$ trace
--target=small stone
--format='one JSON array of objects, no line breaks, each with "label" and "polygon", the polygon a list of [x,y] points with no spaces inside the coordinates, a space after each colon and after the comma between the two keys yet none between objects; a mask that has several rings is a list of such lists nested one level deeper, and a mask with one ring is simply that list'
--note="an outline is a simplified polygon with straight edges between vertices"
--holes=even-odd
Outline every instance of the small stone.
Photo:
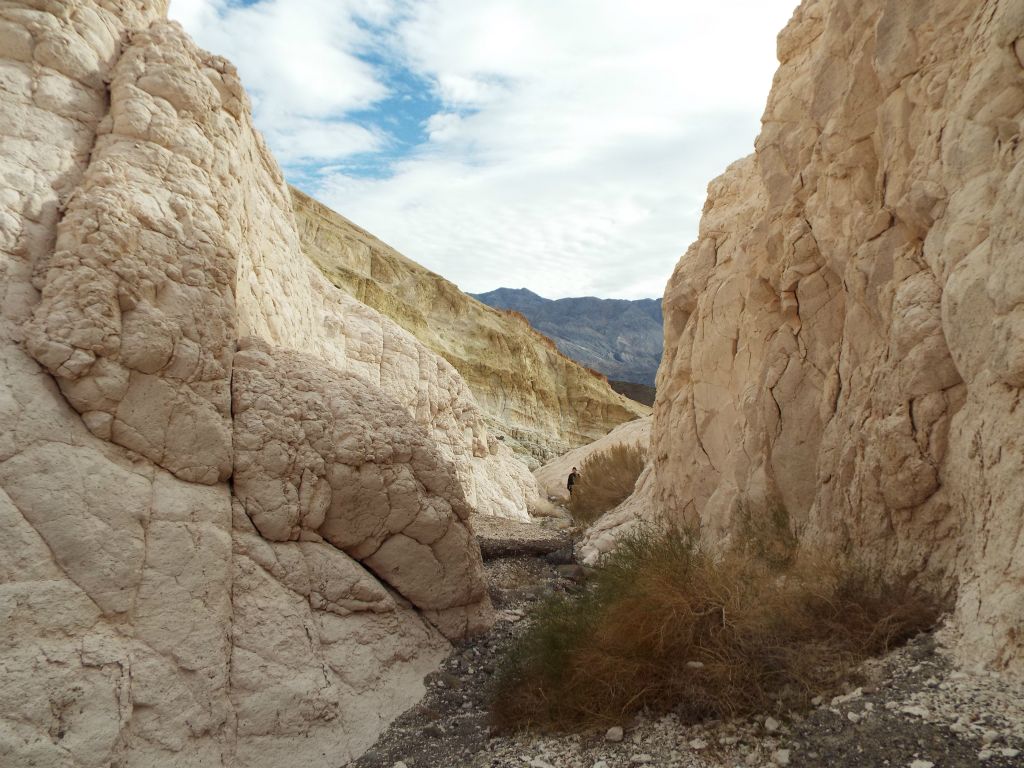
[{"label": "small stone", "polygon": [[593,764],[592,768],[609,768],[607,762],[603,760],[599,760]]},{"label": "small stone", "polygon": [[909,768],[934,768],[934,763],[930,761],[926,760],[915,760],[910,764]]},{"label": "small stone", "polygon": [[832,700],[832,705],[837,706],[841,704],[861,698],[863,694],[863,689],[859,687],[844,695],[834,697]]},{"label": "small stone", "polygon": [[637,754],[630,757],[630,762],[634,764],[647,764],[653,762],[654,758],[651,754]]},{"label": "small stone", "polygon": [[685,664],[688,668],[697,670],[702,669],[705,667],[704,663],[697,661],[689,661]]},{"label": "small stone", "polygon": [[978,753],[977,757],[979,761],[983,761],[991,759],[995,754],[992,750],[984,749]]},{"label": "small stone", "polygon": [[816,696],[811,699],[811,704],[816,707],[821,705],[823,701],[823,696]]},{"label": "small stone", "polygon": [[999,753],[1004,757],[1018,757],[1021,753],[1019,749],[1011,748],[1003,748]]},{"label": "small stone", "polygon": [[559,577],[566,578],[575,581],[581,580],[585,578],[585,572],[582,566],[574,564],[563,564],[556,567]]},{"label": "small stone", "polygon": [[772,717],[765,718],[764,724],[765,730],[770,733],[778,731],[781,725],[776,719]]},{"label": "small stone", "polygon": [[555,768],[551,764],[542,759],[538,757],[532,760],[529,764],[530,768]]},{"label": "small stone", "polygon": [[611,742],[622,742],[624,735],[624,729],[620,726],[613,726],[608,729],[605,735],[605,740]]},{"label": "small stone", "polygon": [[708,742],[703,739],[697,738],[689,741],[689,745],[691,749],[696,750],[700,750],[704,749],[708,746]]},{"label": "small stone", "polygon": [[440,675],[440,681],[447,687],[453,689],[459,689],[462,685],[462,680],[456,675],[451,673],[443,672]]},{"label": "small stone", "polygon": [[771,758],[774,765],[785,766],[789,765],[790,759],[790,749],[780,749],[773,752]]},{"label": "small stone", "polygon": [[407,764],[403,761],[398,761],[391,767],[394,768],[407,768]]},{"label": "small stone", "polygon": [[1002,740],[1002,735],[997,731],[989,729],[985,731],[982,736],[982,743],[985,745],[989,745],[1001,740]]},{"label": "small stone", "polygon": [[847,718],[850,722],[855,724],[860,722],[861,716],[854,712],[851,711],[847,713]]},{"label": "small stone", "polygon": [[917,705],[910,706],[903,706],[900,711],[903,713],[915,716],[924,719],[929,716],[929,711],[925,707]]}]

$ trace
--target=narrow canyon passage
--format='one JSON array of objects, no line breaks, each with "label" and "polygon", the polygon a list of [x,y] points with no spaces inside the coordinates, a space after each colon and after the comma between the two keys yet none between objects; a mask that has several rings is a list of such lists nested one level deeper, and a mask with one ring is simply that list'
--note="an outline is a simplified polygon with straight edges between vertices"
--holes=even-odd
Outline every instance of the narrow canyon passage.
[{"label": "narrow canyon passage", "polygon": [[354,765],[358,768],[628,768],[659,765],[668,768],[730,768],[790,766],[797,768],[883,768],[1018,768],[1024,764],[1024,686],[990,674],[955,670],[948,630],[920,634],[905,646],[862,665],[856,682],[834,696],[817,698],[812,710],[683,725],[675,714],[644,713],[621,720],[620,733],[599,729],[567,734],[535,732],[507,733],[494,728],[489,712],[495,696],[494,681],[510,648],[528,629],[540,605],[551,595],[581,596],[590,570],[573,562],[567,544],[576,532],[554,531],[549,518],[541,525],[486,520],[479,534],[491,598],[498,611],[498,621],[488,633],[457,644],[438,670],[427,677],[427,694],[417,706],[400,717]]}]

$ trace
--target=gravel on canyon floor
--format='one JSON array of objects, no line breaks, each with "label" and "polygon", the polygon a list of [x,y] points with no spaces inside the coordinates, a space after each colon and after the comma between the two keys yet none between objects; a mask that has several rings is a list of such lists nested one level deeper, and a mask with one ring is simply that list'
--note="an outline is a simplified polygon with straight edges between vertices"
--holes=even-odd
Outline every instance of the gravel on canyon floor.
[{"label": "gravel on canyon floor", "polygon": [[[529,545],[519,554],[509,537],[491,550],[484,563],[499,620],[487,634],[458,644],[440,669],[426,678],[427,692],[420,704],[399,718],[368,752],[354,764],[359,768],[635,768],[640,765],[679,768],[777,768],[1024,768],[1024,685],[990,673],[959,670],[954,667],[943,632],[920,636],[906,646],[863,666],[858,687],[821,702],[810,712],[684,725],[674,715],[638,716],[606,731],[567,735],[525,733],[493,735],[488,723],[489,686],[504,651],[528,625],[531,607],[551,591],[577,591],[586,571],[566,561],[567,534],[558,530],[544,547]],[[534,531],[531,542],[547,535]],[[501,531],[486,534],[501,540]]]}]

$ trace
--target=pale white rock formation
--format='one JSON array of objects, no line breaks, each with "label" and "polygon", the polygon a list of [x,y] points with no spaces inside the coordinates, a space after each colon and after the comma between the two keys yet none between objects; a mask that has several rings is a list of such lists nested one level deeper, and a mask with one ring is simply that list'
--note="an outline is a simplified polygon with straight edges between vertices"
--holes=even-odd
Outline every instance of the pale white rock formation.
[{"label": "pale white rock formation", "polygon": [[301,353],[276,349],[256,340],[244,340],[234,359],[233,402],[235,465],[233,493],[254,526],[267,541],[325,541],[356,558],[420,609],[447,635],[454,638],[488,627],[491,619],[479,552],[467,523],[470,510],[453,466],[442,457],[427,428],[409,419],[405,409],[380,390],[354,374],[341,373]]},{"label": "pale white rock formation", "polygon": [[[889,572],[910,574],[955,598],[963,659],[1024,672],[1024,537],[1024,408],[1024,250],[1024,4],[970,0],[805,0],[778,40],[780,62],[754,155],[735,164],[710,186],[699,237],[679,263],[665,293],[666,346],[659,377],[651,446],[653,463],[631,508],[698,527],[706,541],[721,546],[753,540],[764,546],[783,546],[794,538],[807,546],[846,554]],[[591,542],[614,535],[609,524]]]},{"label": "pale white rock formation", "polygon": [[547,497],[568,501],[569,496],[566,484],[568,476],[574,466],[578,468],[591,456],[621,445],[639,446],[646,454],[649,446],[652,423],[652,416],[646,416],[620,425],[601,438],[572,450],[534,470],[534,475],[543,494]]},{"label": "pale white rock formation", "polygon": [[[343,295],[328,317],[328,300],[308,305],[312,284],[336,293],[298,251],[287,187],[251,123],[246,96],[231,65],[196,49],[177,25],[163,21],[166,3],[141,0],[28,0],[0,4],[0,508],[0,764],[47,766],[338,766],[366,749],[390,720],[421,697],[423,677],[449,649],[446,639],[486,623],[488,606],[465,515],[476,505],[523,515],[533,478],[489,439],[478,410],[450,367],[382,318]],[[361,485],[359,501],[331,494],[321,526],[312,525],[324,502],[323,485],[307,479],[343,466],[394,480]],[[266,357],[289,375],[262,375],[255,348],[235,354],[240,332],[307,353],[267,348]],[[357,512],[376,549],[349,544],[328,522]],[[289,263],[320,280],[280,286],[270,276]],[[343,425],[372,439],[326,446],[320,438]],[[286,519],[299,509],[298,530],[263,520],[252,499]],[[275,463],[274,440],[280,443],[307,472]],[[323,423],[303,423],[294,406],[320,405]],[[395,506],[412,519],[395,520],[390,510],[393,494],[403,496]],[[232,497],[237,472],[248,495]],[[395,443],[416,438],[415,454]],[[490,475],[503,481],[482,490]]]},{"label": "pale white rock formation", "polygon": [[27,331],[27,350],[55,375],[66,397],[94,433],[137,452],[186,480],[213,484],[231,475],[230,399],[230,361],[236,335],[233,295],[242,218],[227,214],[247,180],[228,166],[239,136],[247,127],[225,108],[225,101],[239,109],[240,86],[235,80],[233,94],[217,70],[205,76],[188,40],[169,27],[147,31],[125,51],[111,70],[110,111],[97,126],[89,162],[62,215],[54,251],[34,264],[42,297]]}]

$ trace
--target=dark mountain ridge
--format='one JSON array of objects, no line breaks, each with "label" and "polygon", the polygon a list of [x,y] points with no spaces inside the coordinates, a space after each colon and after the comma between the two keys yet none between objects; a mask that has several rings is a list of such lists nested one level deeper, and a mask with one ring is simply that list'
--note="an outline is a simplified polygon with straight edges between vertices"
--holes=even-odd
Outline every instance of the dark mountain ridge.
[{"label": "dark mountain ridge", "polygon": [[524,315],[537,330],[551,338],[561,352],[580,363],[604,374],[610,379],[653,386],[663,347],[663,325],[660,299],[623,300],[592,297],[578,297],[553,300],[544,298],[527,289],[500,288],[489,292],[469,295],[494,308],[516,311]]}]

